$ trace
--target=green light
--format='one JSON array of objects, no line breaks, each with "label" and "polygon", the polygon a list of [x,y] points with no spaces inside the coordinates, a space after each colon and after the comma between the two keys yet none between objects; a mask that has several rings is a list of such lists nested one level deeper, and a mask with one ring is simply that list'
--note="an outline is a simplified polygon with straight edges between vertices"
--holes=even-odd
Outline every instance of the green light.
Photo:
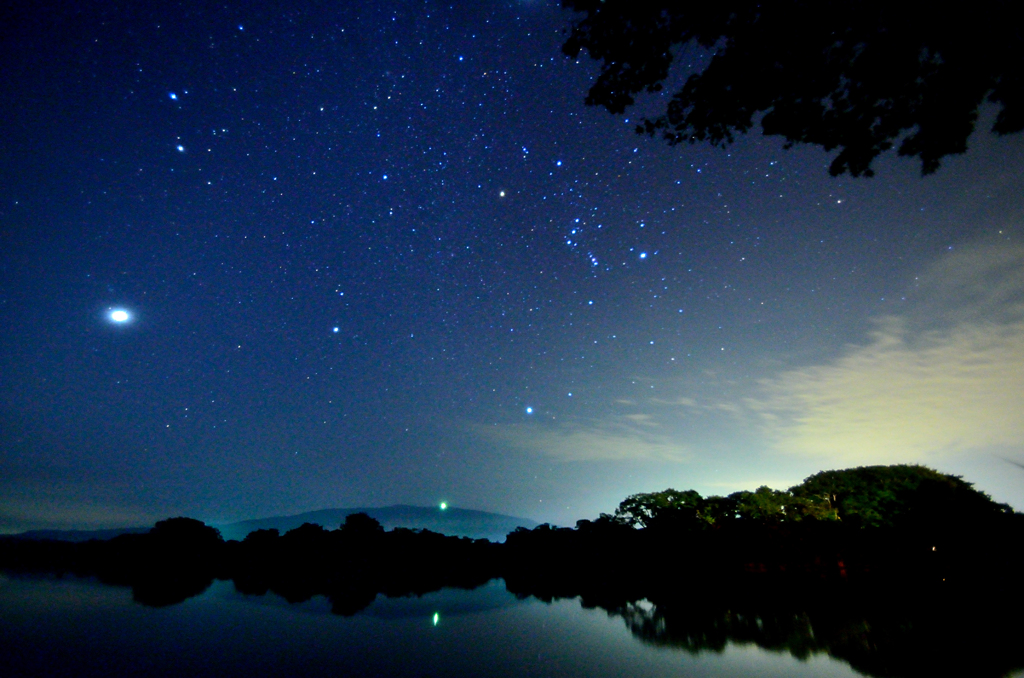
[{"label": "green light", "polygon": [[446,502],[441,502],[440,504],[440,508],[442,511],[447,509],[448,506]]},{"label": "green light", "polygon": [[438,625],[439,621],[440,618],[439,613],[435,612],[433,616],[433,625],[436,626]]}]

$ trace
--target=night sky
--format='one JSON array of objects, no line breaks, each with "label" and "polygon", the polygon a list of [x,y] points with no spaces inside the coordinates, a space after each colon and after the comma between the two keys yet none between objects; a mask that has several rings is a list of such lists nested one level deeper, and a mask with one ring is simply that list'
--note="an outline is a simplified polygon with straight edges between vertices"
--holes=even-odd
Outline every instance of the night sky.
[{"label": "night sky", "polygon": [[753,133],[727,148],[669,146],[633,133],[639,115],[665,102],[654,94],[620,117],[582,103],[599,64],[559,52],[571,15],[546,1],[407,2],[91,3],[18,2],[0,20],[0,531],[148,524],[174,514],[215,523],[330,507],[439,503],[568,524],[612,510],[627,494],[675,487],[719,495],[764,484],[783,489],[819,470],[880,463],[919,463],[966,477],[998,500],[1024,508],[1024,445],[1024,138],[976,134],[966,155],[946,160],[937,174],[922,179],[919,162],[885,155],[871,180],[829,177],[831,154]]}]

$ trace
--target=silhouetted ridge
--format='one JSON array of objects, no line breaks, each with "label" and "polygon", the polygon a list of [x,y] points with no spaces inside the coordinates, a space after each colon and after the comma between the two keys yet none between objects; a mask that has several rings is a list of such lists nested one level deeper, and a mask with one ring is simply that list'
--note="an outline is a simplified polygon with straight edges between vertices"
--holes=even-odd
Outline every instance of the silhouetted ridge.
[{"label": "silhouetted ridge", "polygon": [[82,542],[95,539],[100,540],[107,540],[123,534],[143,534],[149,532],[150,527],[125,527],[94,530],[30,530],[9,536],[23,539],[38,540],[50,540],[74,542]]}]

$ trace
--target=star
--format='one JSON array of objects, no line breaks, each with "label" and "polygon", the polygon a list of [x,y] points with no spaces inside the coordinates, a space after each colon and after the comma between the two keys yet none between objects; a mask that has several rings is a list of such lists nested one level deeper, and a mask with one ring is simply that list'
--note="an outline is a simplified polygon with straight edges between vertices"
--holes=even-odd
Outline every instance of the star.
[{"label": "star", "polygon": [[122,309],[115,309],[110,312],[109,317],[113,322],[118,323],[124,323],[130,320],[131,316],[126,310]]}]

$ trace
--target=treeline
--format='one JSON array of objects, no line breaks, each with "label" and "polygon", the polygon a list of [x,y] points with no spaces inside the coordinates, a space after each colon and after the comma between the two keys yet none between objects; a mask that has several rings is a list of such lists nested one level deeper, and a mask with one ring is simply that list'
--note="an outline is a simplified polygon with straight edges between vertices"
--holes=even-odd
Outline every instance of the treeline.
[{"label": "treeline", "polygon": [[680,492],[673,489],[652,493],[631,495],[622,502],[613,515],[603,514],[600,520],[614,522],[638,528],[685,530],[726,526],[738,523],[773,525],[811,521],[842,522],[854,528],[925,528],[964,522],[986,522],[992,518],[1015,514],[1011,506],[997,503],[958,476],[942,474],[926,467],[914,465],[892,465],[819,472],[786,491],[775,490],[765,486],[728,495],[703,497],[694,490]]},{"label": "treeline", "polygon": [[397,528],[386,533],[376,520],[362,513],[347,516],[345,523],[334,531],[309,522],[282,535],[275,529],[254,531],[241,541],[224,541],[218,530],[197,520],[181,517],[159,521],[148,534],[125,534],[106,541],[95,540],[81,543],[0,539],[0,567],[17,571],[37,571],[93,576],[108,584],[132,586],[135,601],[152,606],[172,605],[205,591],[215,579],[232,580],[239,592],[261,595],[271,590],[291,602],[301,602],[315,595],[326,595],[337,614],[352,615],[370,604],[380,592],[392,596],[421,594],[448,586],[473,588],[497,576],[497,545],[487,541],[448,536],[428,531]]},{"label": "treeline", "polygon": [[[637,494],[626,498],[613,513],[577,522],[575,529],[546,526],[511,533],[506,540],[506,579],[511,589],[553,596],[584,595],[613,604],[646,596],[653,591],[669,591],[682,580],[719,581],[752,575],[781,586],[826,581],[853,581],[868,586],[978,583],[1020,586],[1018,574],[1024,552],[1024,516],[995,501],[958,476],[945,475],[921,466],[898,465],[865,467],[817,473],[786,492],[765,487],[724,496],[704,497],[694,490]],[[528,568],[529,562],[544,562],[544,567]]]},{"label": "treeline", "polygon": [[630,601],[669,596],[698,582],[710,587],[802,587],[837,584],[867,587],[979,585],[1018,588],[1024,536],[1024,516],[993,500],[961,479],[919,466],[877,466],[818,473],[785,492],[764,487],[721,497],[671,489],[627,497],[615,511],[564,529],[547,525],[511,532],[503,544],[398,528],[387,532],[366,514],[353,514],[334,531],[309,523],[280,535],[277,530],[256,530],[241,541],[224,541],[217,530],[189,517],[160,521],[149,533],[78,543],[0,539],[0,568],[93,575],[106,582],[131,586],[139,603],[169,605],[204,591],[216,579],[231,579],[239,591],[259,595],[271,590],[294,602],[319,594],[327,596],[339,614],[353,614],[380,594],[397,595],[423,593],[447,586],[471,587],[502,576],[511,592],[545,598],[582,596],[585,602],[617,610]]}]

